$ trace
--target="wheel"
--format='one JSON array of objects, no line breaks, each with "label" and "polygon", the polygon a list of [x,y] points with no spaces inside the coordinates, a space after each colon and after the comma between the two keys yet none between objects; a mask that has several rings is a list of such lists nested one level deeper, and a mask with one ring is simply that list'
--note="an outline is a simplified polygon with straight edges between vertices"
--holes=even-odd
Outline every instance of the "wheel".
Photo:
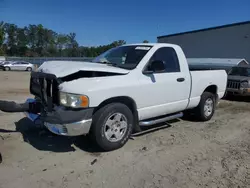
[{"label": "wheel", "polygon": [[208,92],[204,92],[201,96],[200,102],[198,106],[196,107],[195,111],[195,115],[197,119],[198,120],[203,121],[207,121],[211,119],[214,113],[215,109],[215,95],[212,93]]},{"label": "wheel", "polygon": [[26,70],[30,72],[31,70],[32,72],[32,68],[31,67],[27,67],[27,69]]},{"label": "wheel", "polygon": [[111,103],[99,109],[93,116],[93,120],[91,130],[91,136],[100,148],[104,150],[105,151],[109,151],[118,149],[125,145],[129,138],[133,129],[133,115],[131,111],[125,104],[119,103]]},{"label": "wheel", "polygon": [[10,67],[5,67],[4,70],[6,71],[10,71],[11,70]]}]

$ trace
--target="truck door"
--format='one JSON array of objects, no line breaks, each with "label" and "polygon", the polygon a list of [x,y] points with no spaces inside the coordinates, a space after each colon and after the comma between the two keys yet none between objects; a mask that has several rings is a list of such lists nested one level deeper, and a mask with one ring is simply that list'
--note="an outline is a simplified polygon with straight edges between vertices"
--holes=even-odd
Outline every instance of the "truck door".
[{"label": "truck door", "polygon": [[[145,119],[157,116],[162,115],[173,113],[181,111],[185,109],[188,103],[189,96],[191,84],[190,75],[188,71],[182,71],[180,66],[178,57],[174,48],[170,47],[162,47],[157,49],[150,59],[145,68],[146,69],[150,70],[150,63],[154,61],[162,61],[165,65],[165,70],[160,72],[154,72],[151,74],[142,74],[143,76],[139,79],[142,81],[141,86],[141,96],[143,96],[143,104],[141,104],[142,108],[138,109],[140,119]],[[150,100],[146,100],[147,96]]]}]

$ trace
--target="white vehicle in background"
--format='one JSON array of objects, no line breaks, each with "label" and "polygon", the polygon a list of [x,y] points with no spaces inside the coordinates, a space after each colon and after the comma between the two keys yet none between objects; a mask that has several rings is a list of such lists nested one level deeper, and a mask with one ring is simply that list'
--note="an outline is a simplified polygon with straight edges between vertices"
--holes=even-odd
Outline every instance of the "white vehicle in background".
[{"label": "white vehicle in background", "polygon": [[9,64],[14,62],[8,61],[0,61],[0,65]]},{"label": "white vehicle in background", "polygon": [[12,103],[5,105],[6,111],[27,111],[27,116],[34,121],[40,119],[48,130],[58,135],[71,136],[85,135],[90,134],[93,140],[105,151],[117,149],[123,146],[128,140],[133,133],[141,132],[142,127],[150,126],[170,120],[183,117],[183,113],[193,114],[199,121],[207,121],[211,119],[214,114],[217,102],[223,97],[226,89],[227,77],[226,71],[222,70],[190,70],[185,55],[180,46],[172,44],[162,43],[138,44],[124,45],[109,50],[93,60],[93,62],[55,61],[49,61],[42,64],[37,71],[32,71],[30,82],[30,92],[36,97],[27,100],[28,105],[16,105]]},{"label": "white vehicle in background", "polygon": [[2,69],[6,71],[16,70],[23,71],[30,71],[34,70],[35,67],[33,66],[35,65],[28,62],[22,61],[17,61],[13,62],[9,61],[6,61],[2,64],[0,64],[0,69]]},{"label": "white vehicle in background", "polygon": [[5,70],[4,64],[5,65],[10,64],[15,62],[7,61],[1,61],[0,64],[0,70]]}]

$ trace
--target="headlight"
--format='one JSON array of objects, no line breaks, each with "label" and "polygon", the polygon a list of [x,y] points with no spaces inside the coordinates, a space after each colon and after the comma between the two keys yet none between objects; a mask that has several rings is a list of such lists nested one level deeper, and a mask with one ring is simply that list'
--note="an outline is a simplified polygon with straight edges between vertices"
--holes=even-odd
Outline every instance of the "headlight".
[{"label": "headlight", "polygon": [[60,92],[60,104],[64,106],[76,108],[88,107],[89,105],[89,101],[88,97],[84,95],[72,94],[68,93]]},{"label": "headlight", "polygon": [[249,85],[248,81],[242,81],[241,83],[241,87],[244,88],[248,88],[249,86]]}]

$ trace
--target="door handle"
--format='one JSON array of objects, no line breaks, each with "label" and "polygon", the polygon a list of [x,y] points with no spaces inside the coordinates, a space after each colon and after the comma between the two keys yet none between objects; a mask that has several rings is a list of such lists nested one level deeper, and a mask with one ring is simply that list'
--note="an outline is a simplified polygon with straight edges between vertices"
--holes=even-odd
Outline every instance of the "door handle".
[{"label": "door handle", "polygon": [[185,78],[177,78],[177,82],[181,82],[185,81]]}]

